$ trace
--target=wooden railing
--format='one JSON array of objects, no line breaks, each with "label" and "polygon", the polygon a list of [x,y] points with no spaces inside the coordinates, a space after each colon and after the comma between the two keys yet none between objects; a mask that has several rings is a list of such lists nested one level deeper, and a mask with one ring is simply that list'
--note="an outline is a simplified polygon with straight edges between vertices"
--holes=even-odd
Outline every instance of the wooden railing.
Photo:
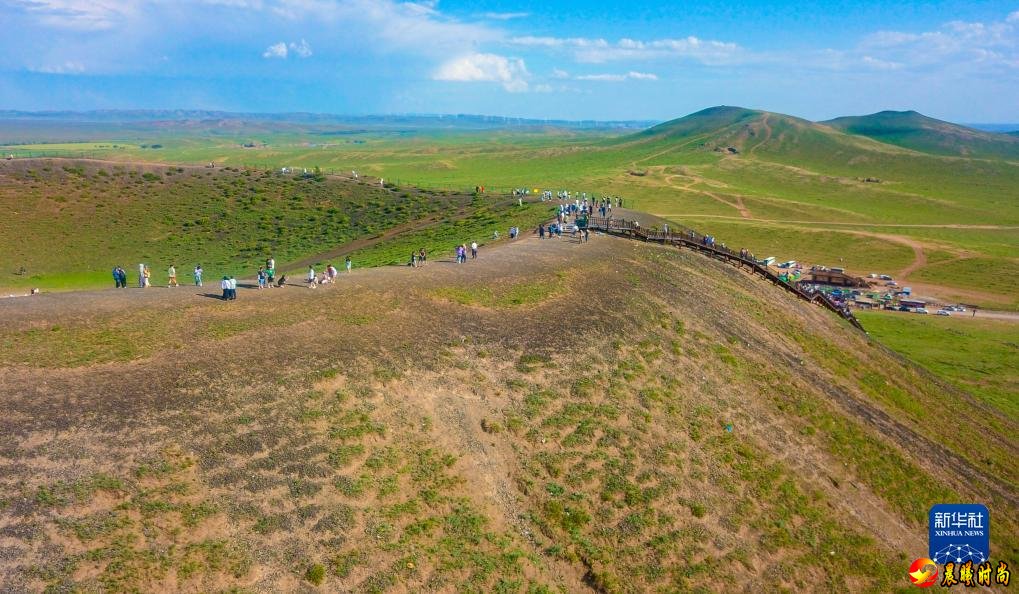
[{"label": "wooden railing", "polygon": [[649,241],[691,249],[705,255],[719,259],[735,265],[741,269],[745,268],[752,274],[756,274],[802,299],[822,306],[838,315],[860,330],[864,331],[862,324],[848,308],[839,304],[822,292],[804,290],[795,284],[782,279],[769,268],[758,263],[755,259],[708,240],[704,236],[689,228],[670,225],[668,230],[648,229],[641,227],[638,222],[608,217],[610,218],[589,218],[588,228],[602,231],[609,234],[645,241]]}]

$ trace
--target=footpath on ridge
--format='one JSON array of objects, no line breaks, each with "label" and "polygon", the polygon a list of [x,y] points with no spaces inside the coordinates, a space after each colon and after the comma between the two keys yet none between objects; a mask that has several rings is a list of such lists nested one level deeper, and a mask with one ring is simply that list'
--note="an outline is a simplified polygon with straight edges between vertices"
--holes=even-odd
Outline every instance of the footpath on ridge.
[{"label": "footpath on ridge", "polygon": [[593,217],[588,220],[588,228],[601,231],[607,234],[643,241],[688,248],[702,254],[734,265],[741,270],[745,269],[752,274],[756,274],[808,302],[820,305],[840,316],[856,328],[865,332],[863,326],[848,307],[839,304],[822,292],[804,290],[792,283],[783,280],[767,267],[760,264],[754,258],[705,241],[705,237],[693,230],[669,223],[668,230],[649,229],[640,225],[638,221],[609,217]]}]

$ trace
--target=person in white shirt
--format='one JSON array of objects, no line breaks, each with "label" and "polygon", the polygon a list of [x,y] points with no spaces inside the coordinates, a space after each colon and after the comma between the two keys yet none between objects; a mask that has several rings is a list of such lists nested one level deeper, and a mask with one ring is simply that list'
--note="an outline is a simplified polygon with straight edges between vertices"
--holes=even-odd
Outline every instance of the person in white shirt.
[{"label": "person in white shirt", "polygon": [[307,280],[309,288],[315,288],[317,283],[316,282],[316,274],[313,266],[309,265],[307,276]]},{"label": "person in white shirt", "polygon": [[472,259],[477,259],[478,245],[476,242],[472,242],[471,247]]},{"label": "person in white shirt", "polygon": [[223,276],[221,283],[221,288],[223,292],[222,299],[224,300],[228,300],[230,296],[230,281],[228,276]]},{"label": "person in white shirt", "polygon": [[237,296],[236,290],[237,286],[236,280],[232,275],[229,280],[230,290],[230,300],[236,300]]}]

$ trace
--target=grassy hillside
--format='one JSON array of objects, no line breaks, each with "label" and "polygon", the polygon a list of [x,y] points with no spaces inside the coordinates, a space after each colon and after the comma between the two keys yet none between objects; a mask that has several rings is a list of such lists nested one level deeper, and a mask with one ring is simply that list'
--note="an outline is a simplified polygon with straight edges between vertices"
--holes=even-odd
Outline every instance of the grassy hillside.
[{"label": "grassy hillside", "polygon": [[[520,209],[508,198],[477,199],[466,194],[379,186],[377,180],[357,182],[325,176],[309,176],[235,168],[124,166],[107,163],[55,160],[0,161],[0,206],[9,214],[9,232],[0,236],[0,249],[6,256],[0,275],[0,288],[40,287],[46,290],[111,285],[110,269],[117,265],[124,266],[134,284],[139,261],[153,268],[153,284],[165,283],[167,267],[175,263],[182,281],[190,281],[190,270],[200,262],[211,281],[226,273],[250,278],[267,257],[274,256],[284,272],[292,262],[332,252],[338,266],[344,254],[353,252],[357,266],[403,263],[412,247],[396,252],[393,245],[372,248],[373,240],[400,231],[418,230],[413,247],[444,254],[458,241],[482,241],[514,224],[528,226],[547,217],[545,209],[532,205]],[[347,252],[335,251],[346,244]]]},{"label": "grassy hillside", "polygon": [[488,250],[473,264],[363,270],[320,290],[245,291],[230,305],[167,290],[46,295],[0,303],[5,321],[0,333],[0,507],[7,554],[0,557],[0,581],[18,591],[315,591],[601,592],[790,590],[801,591],[906,591],[905,567],[926,549],[926,511],[933,502],[986,501],[995,517],[994,557],[1016,558],[1015,417],[980,405],[919,372],[826,312],[715,261],[687,252],[596,236],[588,244],[530,239]]},{"label": "grassy hillside", "polygon": [[1010,135],[982,131],[928,117],[914,111],[883,111],[871,115],[842,117],[821,123],[850,134],[869,137],[879,141],[919,151],[941,155],[987,158],[1019,159],[1019,140]]}]

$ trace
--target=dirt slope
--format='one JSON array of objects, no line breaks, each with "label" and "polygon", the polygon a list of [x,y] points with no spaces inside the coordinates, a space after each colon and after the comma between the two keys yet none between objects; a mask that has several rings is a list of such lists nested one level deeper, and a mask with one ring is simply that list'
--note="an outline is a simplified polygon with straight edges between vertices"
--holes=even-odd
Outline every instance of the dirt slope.
[{"label": "dirt slope", "polygon": [[[985,501],[995,514],[997,552],[1015,557],[1016,424],[918,372],[825,312],[700,255],[594,235],[589,244],[529,238],[483,251],[478,262],[355,271],[333,287],[241,291],[237,302],[223,303],[191,288],[90,292],[0,301],[0,513],[0,590],[262,591],[640,592],[653,590],[888,589],[904,585],[904,567],[925,550],[925,513],[931,503],[958,499]],[[949,403],[956,415],[951,433],[934,421]]]}]

